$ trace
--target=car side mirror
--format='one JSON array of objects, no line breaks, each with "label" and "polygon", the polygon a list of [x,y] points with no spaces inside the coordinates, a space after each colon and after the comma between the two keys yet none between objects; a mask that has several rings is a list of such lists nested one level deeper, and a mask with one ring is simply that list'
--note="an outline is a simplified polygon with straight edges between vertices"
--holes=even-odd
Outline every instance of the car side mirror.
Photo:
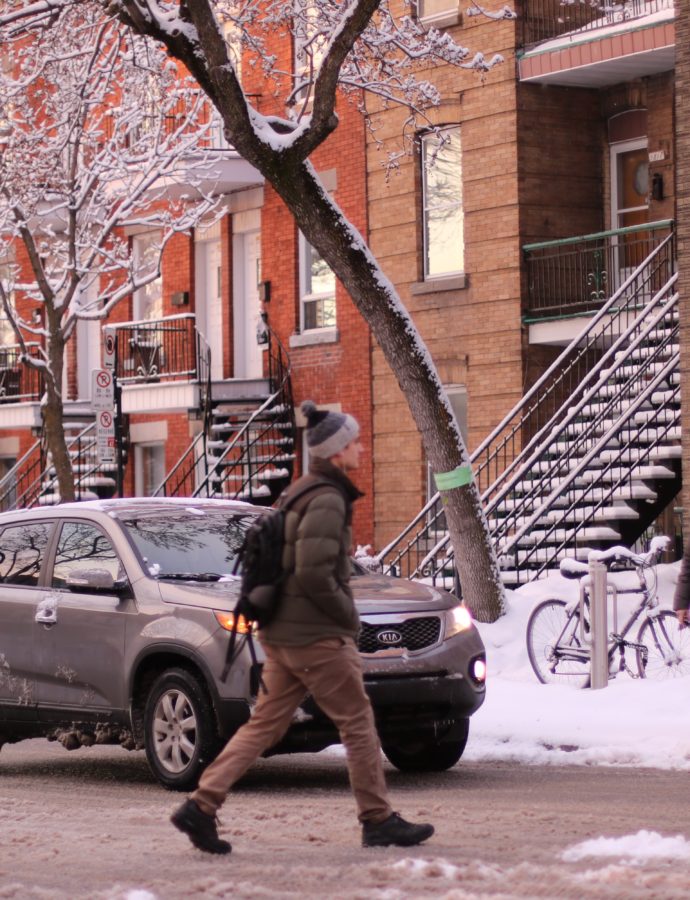
[{"label": "car side mirror", "polygon": [[72,590],[88,590],[102,592],[118,593],[125,589],[127,580],[123,579],[116,581],[108,570],[100,569],[76,569],[67,577],[65,583],[68,588]]}]

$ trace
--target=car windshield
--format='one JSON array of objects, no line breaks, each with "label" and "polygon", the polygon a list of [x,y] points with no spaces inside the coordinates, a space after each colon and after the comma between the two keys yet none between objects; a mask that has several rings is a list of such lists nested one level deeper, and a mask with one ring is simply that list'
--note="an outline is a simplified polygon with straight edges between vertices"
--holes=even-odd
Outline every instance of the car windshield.
[{"label": "car windshield", "polygon": [[211,581],[231,573],[247,528],[255,518],[253,514],[220,513],[215,510],[211,512],[197,508],[183,509],[173,511],[137,514],[120,520],[123,527],[141,557],[144,569],[153,577],[182,579],[186,578]]}]

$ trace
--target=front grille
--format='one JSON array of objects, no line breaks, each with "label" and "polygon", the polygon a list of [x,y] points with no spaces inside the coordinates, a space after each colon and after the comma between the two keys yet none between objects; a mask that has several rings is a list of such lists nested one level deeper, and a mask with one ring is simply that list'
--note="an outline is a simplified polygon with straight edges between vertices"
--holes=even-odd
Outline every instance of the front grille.
[{"label": "front grille", "polygon": [[[411,651],[424,649],[438,642],[440,636],[441,622],[438,616],[411,618],[399,623],[389,624],[382,623],[374,625],[366,622],[362,623],[362,628],[359,638],[359,652],[371,654],[389,648],[403,648]],[[400,642],[392,644],[379,641],[378,636],[380,632],[398,632],[402,638]]]}]

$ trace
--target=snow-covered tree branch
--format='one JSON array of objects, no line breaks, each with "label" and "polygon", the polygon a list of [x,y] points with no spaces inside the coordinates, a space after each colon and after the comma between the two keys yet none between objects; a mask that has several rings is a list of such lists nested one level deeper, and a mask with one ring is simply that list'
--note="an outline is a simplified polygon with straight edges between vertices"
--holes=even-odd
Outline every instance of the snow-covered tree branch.
[{"label": "snow-covered tree branch", "polygon": [[[464,473],[444,495],[449,528],[465,599],[477,617],[488,622],[498,617],[503,609],[503,589],[476,485],[464,476],[470,464],[457,423],[432,360],[397,292],[375,261],[364,240],[324,188],[308,158],[338,126],[337,105],[340,98],[356,103],[367,117],[366,96],[373,93],[384,105],[398,105],[407,110],[408,136],[433,126],[429,110],[440,102],[440,93],[425,74],[436,63],[473,70],[481,77],[502,59],[458,45],[446,31],[425,30],[416,18],[411,1],[406,0],[402,15],[386,0],[101,0],[102,8],[135,31],[161,43],[172,57],[182,61],[220,113],[228,141],[262,174],[289,208],[300,230],[335,272],[371,329],[398,380],[422,436],[427,456],[435,473]],[[262,73],[271,111],[261,111],[244,91],[237,63],[238,55],[243,64]],[[32,4],[34,21],[52,14],[52,28],[62,35],[70,24],[64,8],[70,0],[49,0]],[[274,55],[274,43],[281,38],[292,45],[290,54]]]},{"label": "snow-covered tree branch", "polygon": [[[3,267],[0,301],[21,349],[24,364],[42,369],[46,393],[42,406],[47,443],[55,462],[62,499],[73,496],[73,479],[62,428],[64,351],[78,318],[105,319],[116,304],[157,277],[161,252],[174,233],[187,232],[215,205],[204,186],[212,177],[212,161],[205,148],[212,123],[212,110],[205,95],[157,45],[104,15],[100,4],[87,1],[77,6],[66,4],[59,14],[59,27],[44,27],[47,3],[34,3],[39,25],[21,33],[15,31],[16,18],[0,24],[3,66],[0,77],[0,259],[14,260]],[[135,229],[155,230],[160,236],[158,259],[142,268],[133,254],[128,234]],[[169,186],[182,174],[191,194],[170,203]],[[40,352],[27,352],[27,336],[40,344]]]}]

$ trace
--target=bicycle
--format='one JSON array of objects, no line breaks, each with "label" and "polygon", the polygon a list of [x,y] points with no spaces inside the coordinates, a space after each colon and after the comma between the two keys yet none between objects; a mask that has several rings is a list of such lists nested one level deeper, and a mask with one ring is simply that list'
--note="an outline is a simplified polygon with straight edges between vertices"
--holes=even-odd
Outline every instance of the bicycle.
[{"label": "bicycle", "polygon": [[[609,672],[611,677],[623,670],[634,678],[649,678],[660,680],[690,674],[690,629],[679,624],[674,612],[659,607],[656,566],[669,539],[659,536],[653,539],[647,554],[637,555],[622,546],[596,554],[602,562],[611,561],[611,572],[635,571],[638,581],[637,587],[617,587],[617,594],[639,594],[641,598],[621,630],[609,634]],[[529,660],[538,679],[543,683],[567,683],[580,688],[587,688],[590,682],[589,609],[589,591],[584,585],[584,618],[582,622],[580,601],[567,602],[561,599],[546,599],[534,608],[528,621],[526,635]],[[570,579],[585,579],[589,566],[576,560],[566,559],[560,562],[561,574]],[[645,620],[639,630],[636,641],[625,639],[641,615]],[[634,651],[637,668],[636,674],[628,664],[626,650]]]}]

